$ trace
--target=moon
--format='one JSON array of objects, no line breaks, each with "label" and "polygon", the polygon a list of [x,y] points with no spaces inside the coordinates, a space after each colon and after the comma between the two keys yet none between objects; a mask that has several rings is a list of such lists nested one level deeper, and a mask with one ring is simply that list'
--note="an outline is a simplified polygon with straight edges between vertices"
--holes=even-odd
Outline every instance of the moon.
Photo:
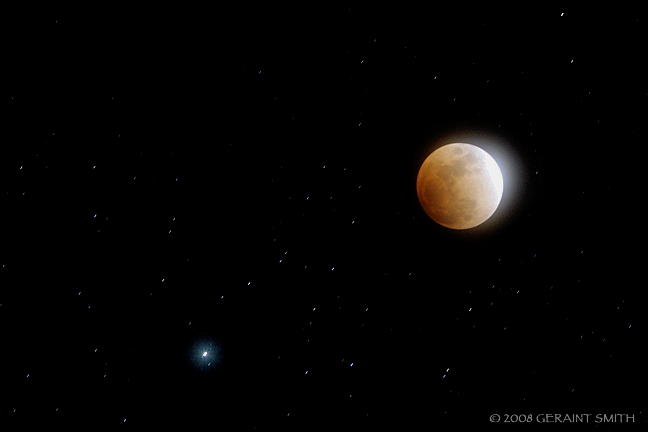
[{"label": "moon", "polygon": [[491,217],[499,205],[503,191],[503,176],[497,163],[486,151],[474,145],[465,143],[451,143],[443,146],[432,152],[425,160],[420,168],[417,178],[417,194],[422,207],[429,217],[439,224],[450,229],[461,230],[475,227],[483,223]]}]

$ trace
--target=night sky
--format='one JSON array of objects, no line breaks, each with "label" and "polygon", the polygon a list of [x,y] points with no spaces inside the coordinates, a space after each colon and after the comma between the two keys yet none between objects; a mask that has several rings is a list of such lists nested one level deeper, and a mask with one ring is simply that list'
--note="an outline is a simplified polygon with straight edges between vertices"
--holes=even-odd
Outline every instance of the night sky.
[{"label": "night sky", "polygon": [[[81,430],[204,426],[211,430],[450,430],[471,425],[479,430],[529,430],[531,425],[491,424],[491,415],[531,415],[534,426],[548,415],[592,414],[584,430],[644,429],[646,421],[646,336],[642,193],[648,94],[646,51],[648,17],[630,9],[523,8],[493,5],[419,8],[257,7],[251,4],[231,9],[69,10],[7,14],[0,18],[3,44],[0,96],[0,428],[9,430],[61,427]],[[438,225],[423,212],[416,194],[417,169],[433,149],[452,142],[467,142],[487,150],[499,164],[504,176],[504,196],[494,216],[476,228],[456,231]],[[634,424],[595,424],[597,414],[629,414]]]}]

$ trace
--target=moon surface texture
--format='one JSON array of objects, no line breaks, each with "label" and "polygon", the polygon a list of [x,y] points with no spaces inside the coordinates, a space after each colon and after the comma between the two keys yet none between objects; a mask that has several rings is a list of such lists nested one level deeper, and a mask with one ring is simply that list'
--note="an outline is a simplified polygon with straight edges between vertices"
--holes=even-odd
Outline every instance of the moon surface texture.
[{"label": "moon surface texture", "polygon": [[491,217],[501,201],[503,190],[503,179],[501,171],[495,160],[484,150],[474,145],[463,143],[451,143],[443,146],[432,152],[423,163],[417,176],[417,192],[420,203],[425,212],[437,223],[448,228],[459,230],[472,228],[481,224]]}]

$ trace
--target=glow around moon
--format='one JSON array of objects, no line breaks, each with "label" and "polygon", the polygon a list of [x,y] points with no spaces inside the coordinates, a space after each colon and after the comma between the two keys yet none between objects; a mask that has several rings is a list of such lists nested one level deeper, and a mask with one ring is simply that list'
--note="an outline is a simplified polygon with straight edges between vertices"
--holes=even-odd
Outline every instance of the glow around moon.
[{"label": "glow around moon", "polygon": [[501,201],[503,190],[503,176],[496,162],[487,152],[476,146],[464,143],[452,143],[439,148],[429,155],[420,168],[417,179],[417,194],[422,208],[434,221],[445,227],[458,230],[476,227],[491,217]]}]

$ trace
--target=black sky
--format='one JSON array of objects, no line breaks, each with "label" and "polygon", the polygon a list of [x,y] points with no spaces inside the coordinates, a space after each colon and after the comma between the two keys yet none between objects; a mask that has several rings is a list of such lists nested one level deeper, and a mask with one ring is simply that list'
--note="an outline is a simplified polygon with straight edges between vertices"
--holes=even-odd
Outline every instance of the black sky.
[{"label": "black sky", "polygon": [[[633,425],[580,424],[587,429],[638,428],[645,423],[645,320],[643,311],[641,201],[648,92],[645,56],[646,17],[637,10],[508,7],[491,3],[477,8],[234,7],[212,11],[188,8],[143,10],[56,10],[40,13],[8,13],[2,18],[3,38],[0,135],[1,165],[0,333],[2,340],[0,423],[28,429],[46,426],[143,429],[171,423],[237,430],[376,430],[388,424],[395,430],[489,428],[491,414],[533,414],[533,422],[546,413],[634,414]],[[456,232],[434,224],[420,208],[415,189],[417,169],[433,148],[460,139],[490,150],[504,171],[504,198],[494,217],[475,229]]]}]

